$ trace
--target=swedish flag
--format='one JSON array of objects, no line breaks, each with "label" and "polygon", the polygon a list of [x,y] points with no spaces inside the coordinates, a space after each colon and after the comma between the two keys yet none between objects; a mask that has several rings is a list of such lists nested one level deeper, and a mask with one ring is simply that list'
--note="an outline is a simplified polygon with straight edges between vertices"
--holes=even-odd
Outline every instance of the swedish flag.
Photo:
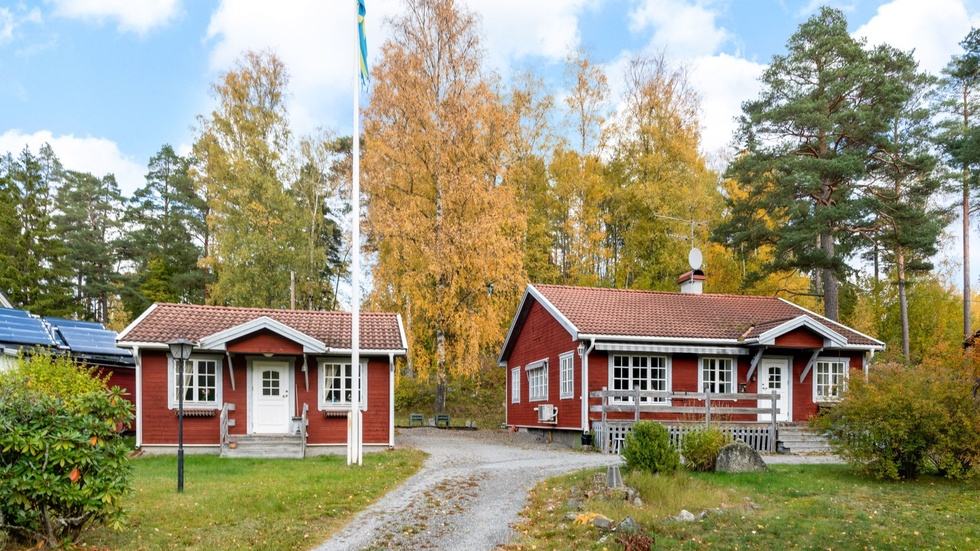
[{"label": "swedish flag", "polygon": [[367,48],[366,43],[365,28],[364,24],[366,11],[365,7],[364,0],[358,0],[358,24],[359,46],[359,69],[362,87],[367,87],[369,81],[369,77],[367,61]]}]

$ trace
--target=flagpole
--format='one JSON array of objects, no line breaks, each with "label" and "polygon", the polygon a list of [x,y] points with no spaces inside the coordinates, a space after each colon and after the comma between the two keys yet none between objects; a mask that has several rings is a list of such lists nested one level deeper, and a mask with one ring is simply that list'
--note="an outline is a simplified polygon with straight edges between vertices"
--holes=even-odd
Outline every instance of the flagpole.
[{"label": "flagpole", "polygon": [[359,166],[360,155],[359,138],[359,81],[361,73],[360,13],[360,2],[354,1],[356,24],[354,36],[355,46],[355,63],[353,99],[352,169],[352,296],[351,337],[351,372],[352,382],[351,413],[349,418],[348,451],[347,463],[359,465],[363,464],[362,447],[362,432],[359,396],[361,385],[360,375],[359,340],[360,303],[359,272],[360,268],[359,201],[360,190],[359,179],[360,175]]}]

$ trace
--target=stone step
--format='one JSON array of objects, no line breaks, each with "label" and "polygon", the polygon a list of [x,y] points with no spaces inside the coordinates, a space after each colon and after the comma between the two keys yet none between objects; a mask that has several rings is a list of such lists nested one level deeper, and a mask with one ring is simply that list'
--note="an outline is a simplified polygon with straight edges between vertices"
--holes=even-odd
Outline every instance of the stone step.
[{"label": "stone step", "polygon": [[303,444],[302,437],[298,435],[254,435],[252,436],[234,436],[235,448],[227,444],[222,446],[221,457],[270,458],[286,458],[303,459]]},{"label": "stone step", "polygon": [[815,431],[804,425],[780,425],[778,428],[778,441],[782,443],[782,447],[792,453],[827,453],[832,451],[824,435]]}]

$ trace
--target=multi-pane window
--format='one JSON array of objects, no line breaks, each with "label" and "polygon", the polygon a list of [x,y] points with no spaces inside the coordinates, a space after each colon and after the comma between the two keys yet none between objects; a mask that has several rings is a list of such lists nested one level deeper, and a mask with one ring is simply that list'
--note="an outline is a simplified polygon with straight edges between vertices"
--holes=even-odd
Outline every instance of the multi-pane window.
[{"label": "multi-pane window", "polygon": [[[630,390],[649,391],[669,391],[668,380],[667,358],[663,356],[623,355],[614,355],[612,359],[612,379],[611,386],[612,390],[626,391]],[[633,397],[614,397],[611,401],[622,403],[633,403]],[[666,402],[666,398],[657,398],[641,397],[641,403],[650,402]]]},{"label": "multi-pane window", "polygon": [[[328,361],[320,364],[322,374],[322,387],[321,406],[325,407],[344,406],[350,406],[354,384],[353,373],[350,362],[336,361]],[[366,367],[363,362],[361,366],[358,398],[361,408],[366,408],[365,400],[367,382]]]},{"label": "multi-pane window", "polygon": [[548,399],[548,365],[546,361],[542,361],[531,364],[526,367],[529,389],[529,401],[539,401]]},{"label": "multi-pane window", "polygon": [[512,403],[520,403],[520,394],[521,382],[520,367],[516,367],[511,370],[511,399]]},{"label": "multi-pane window", "polygon": [[730,358],[717,358],[710,357],[701,359],[701,391],[707,390],[713,393],[732,393],[735,391],[734,386],[735,373],[734,372],[734,361]]},{"label": "multi-pane window", "polygon": [[[185,405],[195,406],[210,405],[218,405],[218,364],[217,360],[190,358],[184,362],[183,394]],[[172,361],[173,369],[173,403],[177,404],[180,393],[179,366],[177,361]]]},{"label": "multi-pane window", "polygon": [[560,357],[560,398],[565,399],[574,397],[574,354],[567,354]]},{"label": "multi-pane window", "polygon": [[815,367],[814,386],[815,384],[815,401],[834,401],[840,399],[840,394],[846,383],[848,370],[847,363],[843,360],[818,360]]},{"label": "multi-pane window", "polygon": [[280,372],[277,370],[266,370],[261,373],[262,387],[262,396],[280,396]]}]

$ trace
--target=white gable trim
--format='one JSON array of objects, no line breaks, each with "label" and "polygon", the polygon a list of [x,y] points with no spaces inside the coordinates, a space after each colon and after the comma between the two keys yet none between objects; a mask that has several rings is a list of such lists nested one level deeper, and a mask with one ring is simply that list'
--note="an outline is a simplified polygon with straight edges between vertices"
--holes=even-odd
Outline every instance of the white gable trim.
[{"label": "white gable trim", "polygon": [[269,330],[292,341],[302,345],[304,353],[324,353],[327,349],[326,344],[312,337],[290,327],[267,316],[261,316],[250,321],[202,338],[198,348],[205,350],[225,350],[228,342],[248,335],[260,330]]},{"label": "white gable trim", "polygon": [[763,333],[759,336],[757,340],[759,344],[774,346],[776,338],[799,328],[806,328],[816,333],[824,338],[824,348],[834,347],[839,348],[845,347],[848,343],[845,337],[807,315],[801,315],[797,317]]},{"label": "white gable trim", "polygon": [[568,332],[573,340],[579,332],[578,328],[548,300],[532,284],[528,284],[509,329],[506,337],[501,348],[501,353],[498,357],[498,366],[505,366],[506,362],[503,359],[503,354],[508,348],[512,338],[518,321],[530,297],[540,303],[550,315],[556,319]]},{"label": "white gable trim", "polygon": [[[853,345],[852,348],[857,348],[875,350],[885,350],[885,343],[868,335],[856,330],[853,328],[845,326],[848,330],[853,332],[876,343],[876,346],[865,346]],[[839,322],[834,322],[828,318],[800,306],[780,297],[776,297],[781,301],[798,309],[805,312],[813,318],[841,325]]]},{"label": "white gable trim", "polygon": [[[122,332],[117,335],[115,340],[118,346],[122,346],[122,343],[126,342],[126,338],[131,330],[138,325],[156,309],[159,303],[153,303],[150,307],[139,316],[125,328]],[[135,342],[129,346],[136,346]]]}]

